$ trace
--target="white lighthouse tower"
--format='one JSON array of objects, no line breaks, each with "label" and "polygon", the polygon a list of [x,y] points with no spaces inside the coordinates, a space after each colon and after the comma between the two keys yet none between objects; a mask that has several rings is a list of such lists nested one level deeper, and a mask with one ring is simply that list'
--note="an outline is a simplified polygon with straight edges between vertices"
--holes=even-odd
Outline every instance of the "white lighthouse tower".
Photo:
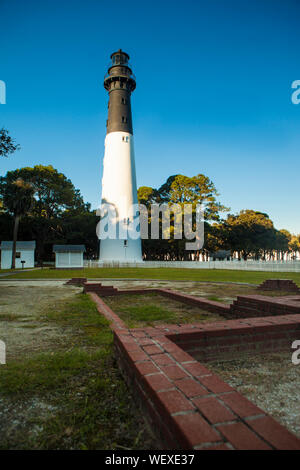
[{"label": "white lighthouse tower", "polygon": [[135,78],[128,63],[129,55],[120,49],[111,55],[112,62],[105,77],[104,86],[109,93],[107,129],[105,141],[105,151],[103,165],[102,192],[101,202],[102,222],[106,225],[108,230],[113,227],[115,236],[108,238],[102,231],[102,235],[98,233],[100,240],[100,261],[111,262],[142,262],[141,240],[139,230],[138,212],[133,211],[134,204],[138,204],[137,197],[136,177],[131,106],[131,94],[136,86]]}]

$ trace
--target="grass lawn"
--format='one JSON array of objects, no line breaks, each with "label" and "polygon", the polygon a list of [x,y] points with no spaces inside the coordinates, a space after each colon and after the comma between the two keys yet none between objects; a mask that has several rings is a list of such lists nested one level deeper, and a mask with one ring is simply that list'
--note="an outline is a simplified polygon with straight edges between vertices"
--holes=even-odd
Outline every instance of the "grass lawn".
[{"label": "grass lawn", "polygon": [[130,328],[135,328],[149,326],[154,326],[160,324],[170,324],[174,323],[179,324],[205,322],[224,321],[224,317],[217,314],[208,312],[200,308],[182,303],[155,293],[150,293],[141,295],[129,294],[118,296],[105,297],[105,301],[112,309],[125,323]]},{"label": "grass lawn", "polygon": [[107,320],[99,314],[94,304],[87,295],[74,292],[72,299],[55,300],[41,313],[33,317],[29,315],[21,321],[19,316],[0,315],[0,332],[2,322],[4,330],[12,329],[12,334],[21,335],[21,331],[36,331],[22,353],[13,350],[12,343],[7,344],[7,365],[0,365],[0,449],[122,449],[155,449],[152,437],[144,423],[114,361],[112,345],[112,333]]},{"label": "grass lawn", "polygon": [[25,269],[20,268],[16,268],[14,269],[2,269],[0,270],[0,274],[6,273],[10,273],[18,271],[19,272],[21,272],[27,269],[34,269],[32,268],[23,268]]},{"label": "grass lawn", "polygon": [[[300,287],[300,273],[284,273],[252,271],[204,269],[156,268],[87,268],[80,270],[58,270],[45,268],[31,271],[18,273],[8,276],[7,279],[66,279],[74,277],[85,277],[89,279],[114,278],[117,279],[144,279],[177,280],[203,281],[218,282],[236,282],[258,284],[269,278],[286,279],[293,279]],[[6,279],[5,275],[2,279]]]}]

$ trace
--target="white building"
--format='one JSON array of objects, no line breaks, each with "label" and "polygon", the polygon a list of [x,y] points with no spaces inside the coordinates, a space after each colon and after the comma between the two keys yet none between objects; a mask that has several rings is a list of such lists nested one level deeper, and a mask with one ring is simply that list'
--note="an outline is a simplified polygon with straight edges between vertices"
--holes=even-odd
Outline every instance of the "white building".
[{"label": "white building", "polygon": [[85,251],[85,245],[53,245],[53,251],[55,254],[55,268],[83,268],[83,254]]},{"label": "white building", "polygon": [[[36,243],[35,241],[17,241],[16,246],[16,260],[15,265],[16,269],[23,268],[33,268],[34,266],[35,253]],[[1,252],[1,269],[11,269],[13,242],[11,241],[2,241],[0,246]]]}]

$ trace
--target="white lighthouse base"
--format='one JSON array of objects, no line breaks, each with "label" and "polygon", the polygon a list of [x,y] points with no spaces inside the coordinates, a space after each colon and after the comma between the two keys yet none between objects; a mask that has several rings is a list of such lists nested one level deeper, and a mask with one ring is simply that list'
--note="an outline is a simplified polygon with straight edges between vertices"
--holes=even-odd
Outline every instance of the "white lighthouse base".
[{"label": "white lighthouse base", "polygon": [[124,240],[111,240],[108,239],[104,240],[100,240],[100,255],[99,260],[105,262],[122,262],[137,263],[142,262],[141,240],[127,240],[127,245],[124,245]]},{"label": "white lighthouse base", "polygon": [[[118,131],[107,134],[105,141],[105,152],[103,164],[102,193],[101,206],[108,205],[115,210],[116,218],[106,219],[111,225],[116,227],[116,239],[100,237],[100,252],[99,261],[108,262],[142,262],[142,257],[141,240],[140,236],[131,239],[130,235],[138,225],[138,215],[133,214],[133,206],[137,204],[137,191],[136,178],[133,137],[130,133]],[[120,229],[127,230],[128,237],[120,236]]]}]

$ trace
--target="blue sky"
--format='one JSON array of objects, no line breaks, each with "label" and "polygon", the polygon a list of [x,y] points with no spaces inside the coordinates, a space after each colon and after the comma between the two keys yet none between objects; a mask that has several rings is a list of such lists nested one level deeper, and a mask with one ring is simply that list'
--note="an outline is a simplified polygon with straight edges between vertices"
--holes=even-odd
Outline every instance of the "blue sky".
[{"label": "blue sky", "polygon": [[132,97],[137,175],[138,186],[160,187],[170,175],[179,173],[191,176],[202,172],[211,178],[219,191],[221,202],[235,212],[245,208],[267,212],[278,229],[285,228],[294,233],[300,233],[299,201],[300,106],[291,102],[291,83],[300,78],[299,54],[300,34],[300,2],[296,0],[187,0],[183,2],[164,0],[141,1],[63,0],[0,0],[0,79],[7,83],[7,105],[0,105],[0,127],[6,127],[23,148],[6,160],[0,160],[0,175],[11,169],[49,163],[69,177],[87,201],[97,208],[100,202],[103,152],[108,98],[103,86],[103,79],[112,52],[121,48],[130,54],[132,67],[137,79],[137,87]]}]

